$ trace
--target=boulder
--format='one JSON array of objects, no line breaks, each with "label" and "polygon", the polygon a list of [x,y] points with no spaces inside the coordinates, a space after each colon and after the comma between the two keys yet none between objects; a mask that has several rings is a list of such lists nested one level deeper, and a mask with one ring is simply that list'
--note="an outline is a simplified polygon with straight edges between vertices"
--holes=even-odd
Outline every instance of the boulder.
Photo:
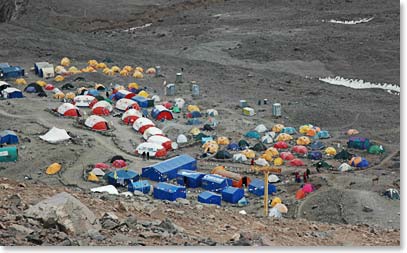
[{"label": "boulder", "polygon": [[36,219],[42,222],[45,227],[57,227],[62,231],[69,234],[84,234],[91,229],[100,230],[100,225],[94,213],[86,206],[73,196],[65,192],[63,192],[53,196],[50,198],[42,201],[31,207],[25,211],[24,216],[28,218]]}]

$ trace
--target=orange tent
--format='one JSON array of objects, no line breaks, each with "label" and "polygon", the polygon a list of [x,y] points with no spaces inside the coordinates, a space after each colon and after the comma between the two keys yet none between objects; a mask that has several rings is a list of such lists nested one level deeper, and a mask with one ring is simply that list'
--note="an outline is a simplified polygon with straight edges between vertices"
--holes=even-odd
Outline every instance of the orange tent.
[{"label": "orange tent", "polygon": [[305,198],[306,194],[302,189],[299,189],[296,193],[296,199],[299,200]]}]

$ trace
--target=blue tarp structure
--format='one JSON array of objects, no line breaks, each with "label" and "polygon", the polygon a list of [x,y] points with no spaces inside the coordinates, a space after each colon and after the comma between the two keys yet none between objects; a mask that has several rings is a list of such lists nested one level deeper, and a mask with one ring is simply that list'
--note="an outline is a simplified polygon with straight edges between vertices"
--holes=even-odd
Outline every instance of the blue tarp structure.
[{"label": "blue tarp structure", "polygon": [[[258,179],[253,179],[250,183],[248,187],[248,191],[258,196],[263,196],[264,194],[264,180]],[[268,194],[270,195],[277,192],[277,189],[275,185],[269,183],[268,186]]]},{"label": "blue tarp structure", "polygon": [[150,180],[164,182],[162,181],[167,181],[176,178],[178,170],[182,169],[189,170],[197,170],[197,161],[193,157],[184,154],[155,164],[147,167],[142,168],[142,177],[149,178]]},{"label": "blue tarp structure", "polygon": [[0,132],[0,144],[17,144],[19,141],[18,137],[14,131],[9,130],[5,130]]},{"label": "blue tarp structure", "polygon": [[315,160],[321,160],[323,155],[322,156],[322,152],[318,151],[312,151],[308,153],[308,159]]},{"label": "blue tarp structure", "polygon": [[147,108],[149,107],[149,103],[148,101],[145,97],[141,96],[135,96],[131,98],[132,100],[136,101],[141,108]]},{"label": "blue tarp structure", "polygon": [[204,191],[198,195],[198,202],[204,203],[207,204],[212,204],[221,205],[221,199],[222,201],[221,195],[208,191]]},{"label": "blue tarp structure", "polygon": [[95,89],[90,89],[84,93],[87,95],[90,95],[95,97],[99,95],[99,91]]},{"label": "blue tarp structure", "polygon": [[370,143],[369,139],[361,137],[350,137],[347,143],[348,147],[348,148],[361,149],[361,150],[368,149],[370,145]]},{"label": "blue tarp structure", "polygon": [[22,91],[14,88],[7,88],[3,90],[3,93],[2,91],[4,97],[7,98],[11,99],[16,98],[23,98],[23,94]]},{"label": "blue tarp structure", "polygon": [[244,191],[243,189],[230,186],[229,186],[222,190],[222,200],[231,203],[237,203],[240,199],[244,197]]},{"label": "blue tarp structure", "polygon": [[130,170],[121,169],[108,173],[107,176],[109,185],[110,184],[116,186],[125,186],[129,184],[134,181],[138,181],[140,176],[139,175],[137,172]]},{"label": "blue tarp structure", "polygon": [[149,193],[151,189],[151,185],[150,185],[149,181],[145,180],[141,180],[143,181],[132,182],[128,184],[128,191],[130,192],[139,191],[144,193],[145,194]]},{"label": "blue tarp structure", "polygon": [[328,131],[322,130],[317,133],[318,138],[323,139],[331,138],[330,137],[330,135]]},{"label": "blue tarp structure", "polygon": [[206,189],[206,190],[218,192],[223,190],[225,187],[233,185],[232,184],[232,179],[227,178],[217,175],[211,174],[207,174],[209,175],[205,175],[202,179],[202,188]]},{"label": "blue tarp structure", "polygon": [[325,144],[319,141],[316,141],[312,143],[311,144],[310,146],[311,150],[319,150],[325,148]]},{"label": "blue tarp structure", "polygon": [[192,119],[188,119],[187,124],[188,125],[198,125],[202,124],[202,121],[200,119],[196,118],[190,118]]},{"label": "blue tarp structure", "polygon": [[183,186],[179,186],[171,184],[160,182],[155,185],[153,194],[154,198],[159,199],[165,200],[174,201],[178,198],[186,198],[186,188]]},{"label": "blue tarp structure", "polygon": [[179,170],[177,174],[177,183],[184,186],[194,188],[200,187],[202,182],[202,178],[206,175],[203,173],[202,173],[190,170]]},{"label": "blue tarp structure", "polygon": [[231,144],[228,144],[226,148],[229,150],[236,151],[238,151],[240,148],[238,144],[234,143],[229,143]]},{"label": "blue tarp structure", "polygon": [[296,134],[297,132],[295,128],[293,127],[284,127],[281,131],[281,133],[284,133],[292,135],[292,134]]},{"label": "blue tarp structure", "polygon": [[18,78],[24,76],[24,69],[18,66],[7,66],[3,65],[3,67],[0,67],[0,77],[5,78]]},{"label": "blue tarp structure", "polygon": [[36,91],[35,87],[31,86],[29,87],[28,87],[24,90],[28,93],[35,93]]},{"label": "blue tarp structure", "polygon": [[252,130],[245,133],[247,134],[243,135],[248,138],[259,139],[260,139],[260,134],[256,131]]},{"label": "blue tarp structure", "polygon": [[197,118],[202,117],[201,113],[198,111],[193,111],[191,112],[190,113],[192,118]]}]

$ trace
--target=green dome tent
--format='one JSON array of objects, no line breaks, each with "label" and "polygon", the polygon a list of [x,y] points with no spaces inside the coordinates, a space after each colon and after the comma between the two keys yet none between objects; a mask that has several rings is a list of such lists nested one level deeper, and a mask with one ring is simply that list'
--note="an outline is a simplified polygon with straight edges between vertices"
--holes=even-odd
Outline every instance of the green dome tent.
[{"label": "green dome tent", "polygon": [[378,146],[380,145],[371,145],[368,149],[368,153],[373,154],[381,154],[385,152],[385,151],[382,145]]}]

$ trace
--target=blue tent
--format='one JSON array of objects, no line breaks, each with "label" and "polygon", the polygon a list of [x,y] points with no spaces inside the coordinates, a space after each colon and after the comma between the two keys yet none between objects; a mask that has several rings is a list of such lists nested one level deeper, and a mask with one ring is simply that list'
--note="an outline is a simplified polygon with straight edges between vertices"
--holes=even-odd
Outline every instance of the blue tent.
[{"label": "blue tent", "polygon": [[144,193],[145,194],[149,193],[151,189],[151,187],[150,183],[146,180],[141,180],[143,181],[132,182],[128,184],[128,191],[130,192],[139,191]]},{"label": "blue tent", "polygon": [[198,195],[198,202],[204,203],[207,204],[212,204],[221,205],[221,195],[208,191],[204,191]]},{"label": "blue tent", "polygon": [[176,178],[178,170],[182,169],[189,170],[197,170],[197,160],[188,155],[184,154],[155,164],[147,167],[142,168],[142,176],[154,181],[159,181],[161,182],[170,180]]},{"label": "blue tent", "polygon": [[312,143],[311,144],[310,146],[311,150],[319,150],[325,148],[325,144],[319,141],[316,141]]},{"label": "blue tent", "polygon": [[108,183],[115,186],[124,186],[134,181],[138,181],[140,176],[139,175],[137,172],[130,170],[121,169],[108,173],[107,175]]},{"label": "blue tent", "polygon": [[252,130],[245,133],[247,134],[243,135],[248,138],[259,139],[260,139],[260,134],[256,131]]},{"label": "blue tent", "polygon": [[137,102],[139,106],[143,108],[147,108],[149,107],[149,103],[148,101],[145,97],[141,96],[133,96],[131,99]]},{"label": "blue tent", "polygon": [[369,162],[364,158],[361,157],[361,159],[359,163],[354,162],[358,159],[350,160],[352,161],[350,165],[354,167],[361,168],[365,168],[369,166]]},{"label": "blue tent", "polygon": [[227,148],[228,150],[237,151],[240,149],[239,145],[235,143],[231,143],[227,145]]},{"label": "blue tent", "polygon": [[233,185],[232,184],[232,179],[226,178],[218,175],[208,174],[209,175],[205,175],[202,179],[202,188],[206,189],[206,190],[218,192],[224,189],[225,187]]},{"label": "blue tent", "polygon": [[155,185],[154,188],[153,194],[154,198],[159,199],[165,200],[174,201],[178,198],[186,198],[186,188],[183,186],[179,186],[171,184],[160,182]]},{"label": "blue tent", "polygon": [[228,186],[222,190],[222,200],[232,203],[237,203],[240,199],[244,197],[244,191],[243,189],[230,186]]},{"label": "blue tent", "polygon": [[198,111],[194,111],[190,112],[190,113],[192,117],[193,118],[197,118],[202,117],[201,113]]},{"label": "blue tent", "polygon": [[24,90],[28,93],[36,93],[36,88],[32,86],[28,87]]},{"label": "blue tent", "polygon": [[14,131],[9,130],[5,130],[0,132],[0,144],[17,144],[19,141],[18,137]]},{"label": "blue tent", "polygon": [[84,95],[90,95],[95,97],[99,95],[99,91],[95,89],[90,89],[84,93],[86,94]]},{"label": "blue tent", "polygon": [[7,89],[3,90],[3,94],[5,93],[4,97],[11,99],[16,98],[23,98],[23,94],[20,90],[11,88],[5,88]]},{"label": "blue tent", "polygon": [[187,124],[188,125],[198,125],[202,124],[202,121],[197,118],[190,118],[192,119],[188,119]]},{"label": "blue tent", "polygon": [[[248,191],[258,196],[263,196],[264,194],[264,180],[258,179],[253,179],[250,183],[248,187]],[[269,195],[277,192],[277,187],[272,184],[269,183],[268,186],[268,193]]]},{"label": "blue tent", "polygon": [[194,188],[200,187],[202,182],[202,178],[206,175],[204,173],[188,170],[179,170],[177,174],[177,183],[184,186]]},{"label": "blue tent", "polygon": [[361,150],[368,149],[370,145],[370,140],[366,138],[361,137],[357,137],[353,136],[354,137],[350,137],[347,143],[348,147],[348,148],[361,149]]},{"label": "blue tent", "polygon": [[284,133],[292,135],[292,134],[296,134],[297,132],[295,128],[293,127],[284,127],[281,131],[281,133]]},{"label": "blue tent", "polygon": [[308,159],[315,160],[321,160],[323,155],[322,154],[320,151],[312,151],[308,153]]},{"label": "blue tent", "polygon": [[213,137],[211,136],[207,137],[202,137],[201,142],[203,144],[204,144],[209,141],[212,141],[213,139]]},{"label": "blue tent", "polygon": [[318,137],[318,138],[322,139],[326,139],[331,137],[328,131],[322,130],[324,131],[319,131],[317,135]]},{"label": "blue tent", "polygon": [[0,76],[3,78],[18,78],[24,76],[24,69],[18,66],[10,66],[6,67],[0,67]]}]

